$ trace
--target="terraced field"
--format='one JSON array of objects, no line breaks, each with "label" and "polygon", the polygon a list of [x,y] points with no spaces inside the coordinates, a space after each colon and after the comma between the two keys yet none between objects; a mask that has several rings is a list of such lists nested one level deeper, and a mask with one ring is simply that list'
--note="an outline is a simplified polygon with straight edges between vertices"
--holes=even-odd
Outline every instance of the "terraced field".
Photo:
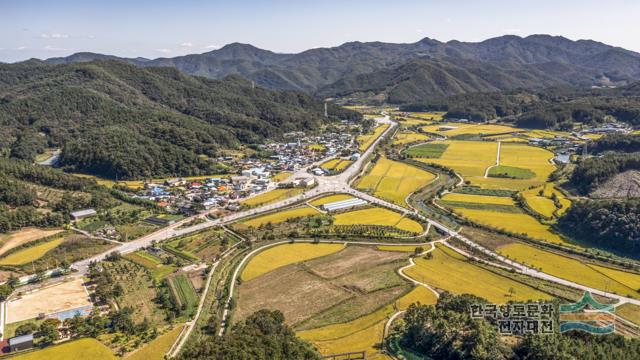
[{"label": "terraced field", "polygon": [[406,206],[405,200],[408,195],[425,186],[435,179],[435,175],[431,173],[415,167],[402,163],[390,160],[385,157],[380,157],[369,173],[360,180],[356,186],[358,189],[371,192],[376,196],[394,203],[401,206]]},{"label": "terraced field", "polygon": [[545,251],[532,246],[519,243],[514,243],[497,249],[499,253],[516,261],[541,269],[543,272],[597,289],[635,298],[640,298],[640,294],[637,290],[640,282],[640,275],[586,263],[582,261]]},{"label": "terraced field", "polygon": [[282,211],[246,220],[240,223],[240,225],[257,227],[268,223],[277,224],[291,219],[315,215],[320,214],[317,210],[311,207],[307,206],[303,206],[298,208]]},{"label": "terraced field", "polygon": [[383,208],[366,208],[368,209],[357,210],[338,214],[334,216],[334,225],[375,225],[396,227],[401,230],[408,231],[412,233],[423,233],[423,228],[420,224],[413,220],[408,218],[404,218],[402,214]]},{"label": "terraced field", "polygon": [[259,253],[250,260],[242,272],[241,277],[242,281],[247,281],[274,270],[287,265],[301,262],[318,257],[325,256],[344,249],[344,244],[320,244],[296,243],[294,244],[287,244],[281,245],[267,249]]},{"label": "terraced field", "polygon": [[284,188],[282,189],[275,189],[267,192],[245,200],[242,200],[240,203],[251,207],[264,205],[269,204],[292,197],[301,193],[305,190],[301,188]]},{"label": "terraced field", "polygon": [[521,301],[543,299],[551,299],[550,295],[472,264],[462,256],[443,246],[437,245],[432,259],[415,258],[416,265],[405,270],[407,275],[419,281],[444,290],[457,294],[467,293],[482,297],[491,302],[500,303],[511,301]]}]

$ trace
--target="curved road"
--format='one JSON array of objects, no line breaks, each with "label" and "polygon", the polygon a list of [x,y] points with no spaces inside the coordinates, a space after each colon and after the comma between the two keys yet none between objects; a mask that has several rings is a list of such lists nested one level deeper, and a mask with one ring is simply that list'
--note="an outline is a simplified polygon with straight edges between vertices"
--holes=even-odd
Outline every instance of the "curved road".
[{"label": "curved road", "polygon": [[[340,192],[364,199],[374,204],[395,210],[405,215],[411,214],[433,226],[449,237],[454,237],[462,241],[469,246],[501,262],[513,267],[517,271],[527,275],[607,297],[619,301],[618,305],[625,303],[631,303],[640,306],[640,300],[625,297],[589,287],[533,269],[502,256],[484,247],[461,235],[457,232],[434,220],[427,218],[414,209],[408,209],[354,189],[349,184],[350,180],[358,174],[366,161],[380,142],[384,140],[398,125],[386,116],[375,120],[381,123],[390,124],[389,128],[374,141],[361,157],[341,173],[333,176],[316,176],[306,173],[306,168],[296,171],[295,176],[314,177],[318,185],[314,188],[291,198],[274,203],[236,213],[214,220],[206,218],[207,213],[184,219],[158,231],[135,240],[121,245],[102,254],[75,263],[71,266],[81,274],[86,272],[90,262],[103,260],[110,252],[115,251],[122,253],[129,253],[148,246],[153,242],[160,242],[178,236],[194,232],[214,226],[224,225],[238,220],[274,210],[307,200],[320,195],[328,193]],[[178,229],[182,226],[197,217],[205,218],[205,222],[192,226]],[[240,265],[233,274],[236,279]],[[225,309],[224,320],[229,309]],[[236,282],[231,282],[232,289]],[[250,252],[254,253],[260,248]]]}]

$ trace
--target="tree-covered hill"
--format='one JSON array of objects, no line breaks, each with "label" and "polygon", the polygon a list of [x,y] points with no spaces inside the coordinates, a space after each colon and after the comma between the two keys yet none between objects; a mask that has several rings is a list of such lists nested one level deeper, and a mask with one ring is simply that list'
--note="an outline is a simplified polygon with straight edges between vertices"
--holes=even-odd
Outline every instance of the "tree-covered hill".
[{"label": "tree-covered hill", "polygon": [[[173,68],[142,68],[116,61],[102,61],[55,65],[47,65],[37,60],[24,63],[0,66],[0,148],[3,154],[29,160],[48,147],[62,147],[61,165],[75,170],[97,174],[105,177],[132,178],[210,173],[216,171],[216,163],[206,158],[216,156],[221,149],[236,147],[242,143],[257,143],[289,131],[317,129],[323,122],[323,102],[304,94],[293,92],[276,92],[255,87],[240,77],[230,77],[223,80],[213,80],[185,75]],[[329,112],[331,118],[359,118],[359,114],[330,105]]]},{"label": "tree-covered hill", "polygon": [[635,83],[627,86],[611,89],[581,89],[570,87],[557,87],[540,90],[533,90],[521,89],[503,92],[490,92],[468,93],[428,100],[421,102],[402,106],[400,110],[413,111],[433,110],[447,111],[446,118],[465,118],[474,121],[484,121],[498,119],[513,122],[520,127],[533,128],[548,128],[571,129],[575,121],[591,125],[595,125],[604,121],[607,114],[619,120],[635,125],[640,124],[640,83]]}]

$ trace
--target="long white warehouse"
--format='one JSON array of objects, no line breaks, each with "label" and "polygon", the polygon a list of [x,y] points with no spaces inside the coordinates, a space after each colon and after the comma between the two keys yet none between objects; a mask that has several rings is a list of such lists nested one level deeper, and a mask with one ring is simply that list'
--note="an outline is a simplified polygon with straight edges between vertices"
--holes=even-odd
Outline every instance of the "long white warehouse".
[{"label": "long white warehouse", "polygon": [[352,199],[343,200],[324,204],[323,203],[322,208],[326,211],[332,211],[359,206],[367,204],[368,202],[362,199],[358,198],[354,198]]}]

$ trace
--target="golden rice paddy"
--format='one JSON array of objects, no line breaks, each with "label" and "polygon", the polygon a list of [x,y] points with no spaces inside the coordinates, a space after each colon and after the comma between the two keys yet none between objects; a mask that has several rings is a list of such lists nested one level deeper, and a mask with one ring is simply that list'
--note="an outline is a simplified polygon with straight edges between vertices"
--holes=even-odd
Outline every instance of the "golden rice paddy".
[{"label": "golden rice paddy", "polygon": [[523,234],[531,238],[558,244],[570,245],[558,235],[552,232],[550,226],[542,224],[533,217],[523,213],[513,213],[462,208],[454,208],[455,212],[471,221],[490,227],[498,229],[503,229],[510,232],[518,234]]},{"label": "golden rice paddy", "polygon": [[535,247],[519,243],[513,243],[497,249],[499,253],[521,263],[541,269],[545,273],[590,287],[622,295],[636,298],[640,298],[640,294],[637,291],[638,287],[632,287],[640,284],[640,275],[610,268],[586,263],[583,261],[541,250]]},{"label": "golden rice paddy", "polygon": [[385,157],[380,157],[369,173],[360,180],[357,185],[358,189],[372,192],[376,196],[402,206],[406,205],[405,200],[408,195],[425,186],[435,179],[435,175],[431,173],[410,165],[390,160]]},{"label": "golden rice paddy", "polygon": [[368,209],[357,210],[338,214],[334,216],[334,225],[375,225],[396,227],[401,230],[408,231],[414,233],[420,233],[424,230],[421,225],[415,221],[404,217],[399,213],[383,208],[366,208]]},{"label": "golden rice paddy", "polygon": [[379,126],[374,129],[373,134],[370,134],[358,136],[357,140],[359,144],[359,150],[363,152],[368,149],[370,145],[372,145],[375,140],[379,137],[389,128],[389,124],[384,124]]},{"label": "golden rice paddy", "polygon": [[352,161],[347,159],[335,158],[337,159],[332,159],[326,162],[321,165],[321,168],[338,172],[341,171],[354,162]]},{"label": "golden rice paddy", "polygon": [[448,193],[442,197],[442,201],[449,201],[462,202],[484,204],[506,205],[510,205],[514,206],[516,205],[513,199],[509,197],[503,197],[482,195],[478,195],[455,193]]},{"label": "golden rice paddy", "polygon": [[335,202],[353,199],[353,196],[345,194],[336,194],[334,195],[329,195],[313,201],[310,203],[314,206],[319,206],[330,203]]},{"label": "golden rice paddy", "polygon": [[393,145],[399,145],[428,140],[430,138],[426,135],[417,133],[410,132],[412,133],[398,133],[395,137],[393,143]]},{"label": "golden rice paddy", "polygon": [[23,265],[28,263],[39,259],[44,256],[47,252],[55,248],[64,242],[64,238],[59,238],[39,244],[20,250],[10,254],[4,258],[0,259],[0,265]]},{"label": "golden rice paddy", "polygon": [[342,250],[345,246],[344,244],[321,244],[295,243],[291,244],[278,245],[260,252],[252,258],[250,260],[242,272],[241,277],[242,281],[247,281],[284,266],[328,255]]},{"label": "golden rice paddy", "polygon": [[472,294],[486,299],[491,302],[498,303],[505,303],[509,301],[520,301],[544,299],[551,299],[551,296],[528,286],[497,274],[468,262],[464,257],[443,246],[437,245],[436,249],[432,251],[433,257],[429,259],[419,258],[414,259],[416,265],[405,270],[404,273],[416,280],[456,294]]},{"label": "golden rice paddy", "polygon": [[273,203],[289,198],[304,192],[304,188],[283,188],[281,189],[275,189],[242,201],[240,203],[251,207],[255,206],[259,206]]},{"label": "golden rice paddy", "polygon": [[317,210],[311,207],[307,206],[297,208],[278,212],[258,217],[241,222],[242,225],[256,227],[269,223],[275,224],[284,222],[291,219],[309,216],[320,214]]}]

